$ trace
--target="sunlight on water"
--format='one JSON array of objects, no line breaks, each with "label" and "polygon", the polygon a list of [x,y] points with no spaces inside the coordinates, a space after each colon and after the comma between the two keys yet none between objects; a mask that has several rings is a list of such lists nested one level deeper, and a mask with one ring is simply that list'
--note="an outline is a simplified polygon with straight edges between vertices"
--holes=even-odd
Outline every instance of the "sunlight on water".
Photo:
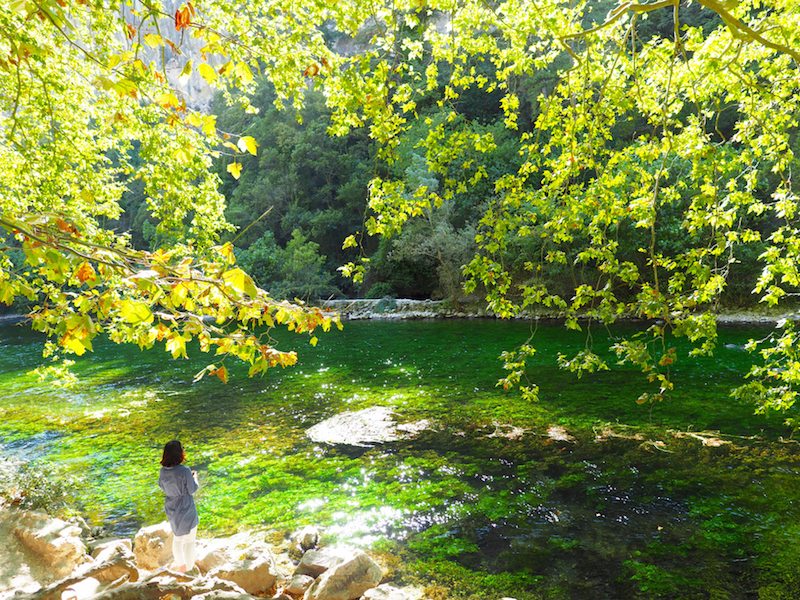
[{"label": "sunlight on water", "polygon": [[[497,572],[553,563],[547,552],[611,569],[655,544],[691,545],[708,518],[719,519],[724,510],[707,500],[706,481],[723,481],[713,462],[698,460],[699,452],[732,453],[731,436],[784,435],[780,417],[753,417],[751,407],[733,403],[727,395],[746,370],[746,353],[722,347],[717,357],[679,365],[675,395],[652,409],[635,404],[644,380],[633,370],[574,377],[552,366],[556,353],[579,338],[558,327],[541,327],[537,334],[542,346],[530,373],[541,387],[539,404],[530,404],[494,385],[503,374],[498,354],[526,340],[530,329],[517,323],[471,322],[348,323],[344,331],[321,337],[316,349],[285,335],[277,335],[281,344],[300,353],[299,367],[273,370],[261,379],[247,379],[244,368],[233,363],[228,386],[209,378],[193,385],[192,378],[209,357],[174,362],[162,354],[97,342],[95,352],[76,361],[81,384],[74,390],[55,389],[24,374],[41,360],[35,336],[22,330],[4,331],[0,353],[0,380],[6,395],[0,406],[0,451],[5,456],[52,461],[82,480],[76,500],[92,522],[124,535],[162,519],[162,497],[155,483],[161,449],[168,439],[181,438],[187,449],[187,463],[198,471],[201,483],[198,502],[204,534],[259,526],[287,532],[308,524],[321,525],[327,537],[367,547],[377,542],[400,541],[420,556],[479,563]],[[309,438],[308,429],[339,414],[381,407],[407,435],[385,443],[329,445]],[[679,450],[629,435],[627,427],[648,427],[651,421],[662,428],[697,431],[720,430],[720,445],[703,445],[714,435],[676,438]],[[726,335],[739,346],[748,332],[735,330]]]}]

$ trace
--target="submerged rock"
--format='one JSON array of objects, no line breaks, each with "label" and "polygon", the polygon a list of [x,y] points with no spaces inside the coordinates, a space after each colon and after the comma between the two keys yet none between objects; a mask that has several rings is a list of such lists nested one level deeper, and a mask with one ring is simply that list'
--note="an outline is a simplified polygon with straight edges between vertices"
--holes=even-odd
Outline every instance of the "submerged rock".
[{"label": "submerged rock", "polygon": [[335,445],[345,445],[363,447],[370,447],[376,444],[406,439],[428,428],[430,424],[427,420],[406,424],[398,424],[394,419],[394,413],[389,407],[378,406],[356,411],[347,411],[314,425],[306,431],[306,435],[314,442]]}]

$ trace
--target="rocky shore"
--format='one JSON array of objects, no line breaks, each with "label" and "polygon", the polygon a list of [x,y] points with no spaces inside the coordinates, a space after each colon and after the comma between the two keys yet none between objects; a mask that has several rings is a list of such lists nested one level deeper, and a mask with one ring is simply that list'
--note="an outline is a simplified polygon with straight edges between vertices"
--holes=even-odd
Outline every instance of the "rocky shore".
[{"label": "rocky shore", "polygon": [[69,521],[53,518],[42,512],[5,508],[0,511],[0,600],[103,600],[148,599],[253,600],[257,598],[290,600],[421,600],[425,593],[419,588],[399,588],[388,581],[385,568],[363,550],[341,546],[320,546],[320,530],[308,526],[275,544],[275,534],[248,531],[226,538],[198,539],[196,568],[186,574],[171,570],[172,536],[167,522],[140,529],[133,540],[122,538],[97,538],[82,519],[74,518]]},{"label": "rocky shore", "polygon": [[[337,299],[318,302],[319,306],[336,313],[349,320],[390,320],[448,318],[496,318],[495,314],[485,308],[485,303],[477,300],[465,299],[457,303],[449,300],[415,300],[386,297],[381,299]],[[800,320],[800,311],[776,311],[761,307],[744,310],[723,310],[717,316],[717,322],[723,324],[774,324],[783,319]],[[545,312],[533,313],[525,312],[515,318],[520,320],[533,319],[558,319],[558,314]]]}]

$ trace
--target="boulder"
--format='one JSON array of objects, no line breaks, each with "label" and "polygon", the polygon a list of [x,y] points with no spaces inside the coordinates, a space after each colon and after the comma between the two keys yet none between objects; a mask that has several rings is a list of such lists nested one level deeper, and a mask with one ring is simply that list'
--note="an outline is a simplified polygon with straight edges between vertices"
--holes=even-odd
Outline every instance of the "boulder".
[{"label": "boulder", "polygon": [[290,595],[296,597],[302,596],[306,591],[314,582],[314,578],[309,575],[298,574],[293,576],[290,582],[285,588],[285,592]]},{"label": "boulder", "polygon": [[390,584],[381,584],[376,587],[367,590],[362,596],[362,600],[420,600],[424,595],[424,591],[419,588],[398,588]]},{"label": "boulder", "polygon": [[241,555],[243,548],[237,551],[235,544],[226,538],[215,538],[202,541],[198,540],[195,564],[203,575],[204,574],[227,563],[235,560],[235,553]]},{"label": "boulder", "polygon": [[99,592],[101,586],[99,580],[89,577],[71,585],[64,590],[61,594],[61,600],[83,600],[89,598]]},{"label": "boulder", "polygon": [[[95,549],[93,555],[97,564],[101,564],[112,559],[115,555],[119,554],[121,561],[125,561],[133,566],[137,563],[131,548],[131,544],[129,540],[117,540],[115,541],[106,543]],[[104,583],[111,582],[129,574],[128,569],[120,565],[115,566],[111,566],[102,571],[96,572],[93,575],[99,582]]]},{"label": "boulder", "polygon": [[330,568],[341,564],[352,557],[354,550],[347,548],[334,547],[326,547],[319,550],[310,550],[305,552],[294,573],[296,575],[309,575],[315,578]]},{"label": "boulder", "polygon": [[97,558],[99,554],[107,548],[111,547],[115,548],[120,545],[126,546],[128,550],[132,552],[133,548],[131,540],[127,538],[116,538],[114,539],[108,539],[100,541],[94,545],[91,551],[91,555],[93,558]]},{"label": "boulder", "polygon": [[304,600],[355,600],[359,598],[369,589],[377,586],[383,575],[381,567],[362,551],[357,550],[345,561],[328,569],[320,575],[304,595]]},{"label": "boulder", "polygon": [[140,568],[152,571],[168,564],[172,559],[172,544],[173,536],[168,522],[163,522],[156,525],[142,528],[136,533],[134,540],[134,553]]},{"label": "boulder", "polygon": [[77,566],[90,560],[85,543],[80,537],[81,533],[80,527],[66,522],[60,519],[52,518],[40,511],[21,512],[12,529],[16,537],[26,546],[50,565],[57,576],[63,577],[71,573]]},{"label": "boulder", "polygon": [[233,591],[221,590],[212,590],[212,591],[193,596],[191,600],[254,600],[254,597],[248,594]]},{"label": "boulder", "polygon": [[429,421],[425,420],[399,425],[395,420],[395,413],[391,408],[383,406],[376,406],[356,411],[346,411],[325,420],[307,429],[306,434],[312,441],[332,445],[343,445],[359,447],[371,447],[377,444],[396,441],[413,437],[431,426]]},{"label": "boulder", "polygon": [[230,560],[208,571],[208,575],[233,582],[249,594],[261,595],[271,590],[276,585],[278,575],[273,558],[267,545],[261,544],[249,548],[235,560]]},{"label": "boulder", "polygon": [[314,549],[318,546],[321,535],[320,530],[313,526],[306,526],[292,535],[292,541],[297,549],[303,552]]}]

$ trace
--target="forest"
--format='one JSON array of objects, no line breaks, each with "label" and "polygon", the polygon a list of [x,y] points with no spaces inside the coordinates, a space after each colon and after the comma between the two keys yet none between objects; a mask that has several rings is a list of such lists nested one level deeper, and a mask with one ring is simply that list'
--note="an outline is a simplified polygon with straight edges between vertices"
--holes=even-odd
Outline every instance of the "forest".
[{"label": "forest", "polygon": [[[466,267],[480,251],[476,238],[491,198],[497,194],[492,182],[517,171],[523,161],[518,150],[522,139],[533,133],[540,112],[538,98],[553,92],[570,60],[565,51],[545,68],[516,76],[511,84],[520,100],[516,129],[506,128],[500,88],[489,93],[469,88],[454,99],[442,100],[450,75],[444,68],[438,72],[439,84],[417,101],[415,122],[398,139],[396,156],[386,160],[364,126],[340,136],[331,135],[331,111],[320,88],[309,84],[302,109],[276,107],[277,94],[268,78],[260,77],[250,101],[257,112],[230,103],[218,92],[211,109],[221,130],[243,132],[257,140],[259,154],[242,158],[239,178],[225,176],[230,157],[219,158],[213,167],[223,180],[221,190],[228,200],[225,216],[237,230],[222,236],[235,244],[238,263],[275,297],[306,300],[335,297],[460,299],[465,296]],[[341,246],[347,237],[364,228],[368,215],[369,185],[375,174],[405,183],[407,195],[422,185],[437,191],[446,175],[430,171],[421,142],[445,122],[447,133],[468,131],[470,135],[491,135],[495,147],[489,152],[473,152],[472,160],[480,160],[489,176],[453,194],[447,201],[409,220],[397,234],[369,236],[361,250],[369,265],[364,278],[356,283],[339,268],[359,255]],[[762,272],[757,259],[767,246],[765,242],[737,250],[726,285],[718,301],[728,308],[751,307],[760,299],[753,291]],[[137,247],[154,249],[172,241],[159,236],[141,185],[135,185],[123,196],[124,212],[114,226],[130,233]],[[692,196],[688,189],[678,201],[664,208],[657,225],[657,250],[672,257],[688,250],[696,240],[680,223]],[[566,296],[595,275],[575,260],[583,242],[577,239],[563,264],[549,266],[549,286]],[[536,259],[543,247],[530,239],[540,235],[509,235],[509,266],[513,280],[526,279],[524,263]],[[653,127],[644,115],[633,112],[613,128],[611,141],[616,148],[630,147]],[[620,255],[643,269],[647,258],[638,255],[650,232],[623,225],[617,233]],[[709,31],[723,23],[718,14],[695,2],[680,6],[680,23]],[[637,26],[638,39],[671,38],[673,27],[672,12],[662,11]],[[714,130],[719,142],[732,138],[738,118],[735,104],[720,109]],[[617,3],[605,0],[592,3],[583,20],[587,27],[603,18]],[[474,58],[478,75],[494,79],[497,70],[489,60]],[[776,224],[754,214],[742,226],[767,231]],[[366,28],[359,33],[363,45],[374,32]],[[770,175],[766,165],[762,177]]]}]

